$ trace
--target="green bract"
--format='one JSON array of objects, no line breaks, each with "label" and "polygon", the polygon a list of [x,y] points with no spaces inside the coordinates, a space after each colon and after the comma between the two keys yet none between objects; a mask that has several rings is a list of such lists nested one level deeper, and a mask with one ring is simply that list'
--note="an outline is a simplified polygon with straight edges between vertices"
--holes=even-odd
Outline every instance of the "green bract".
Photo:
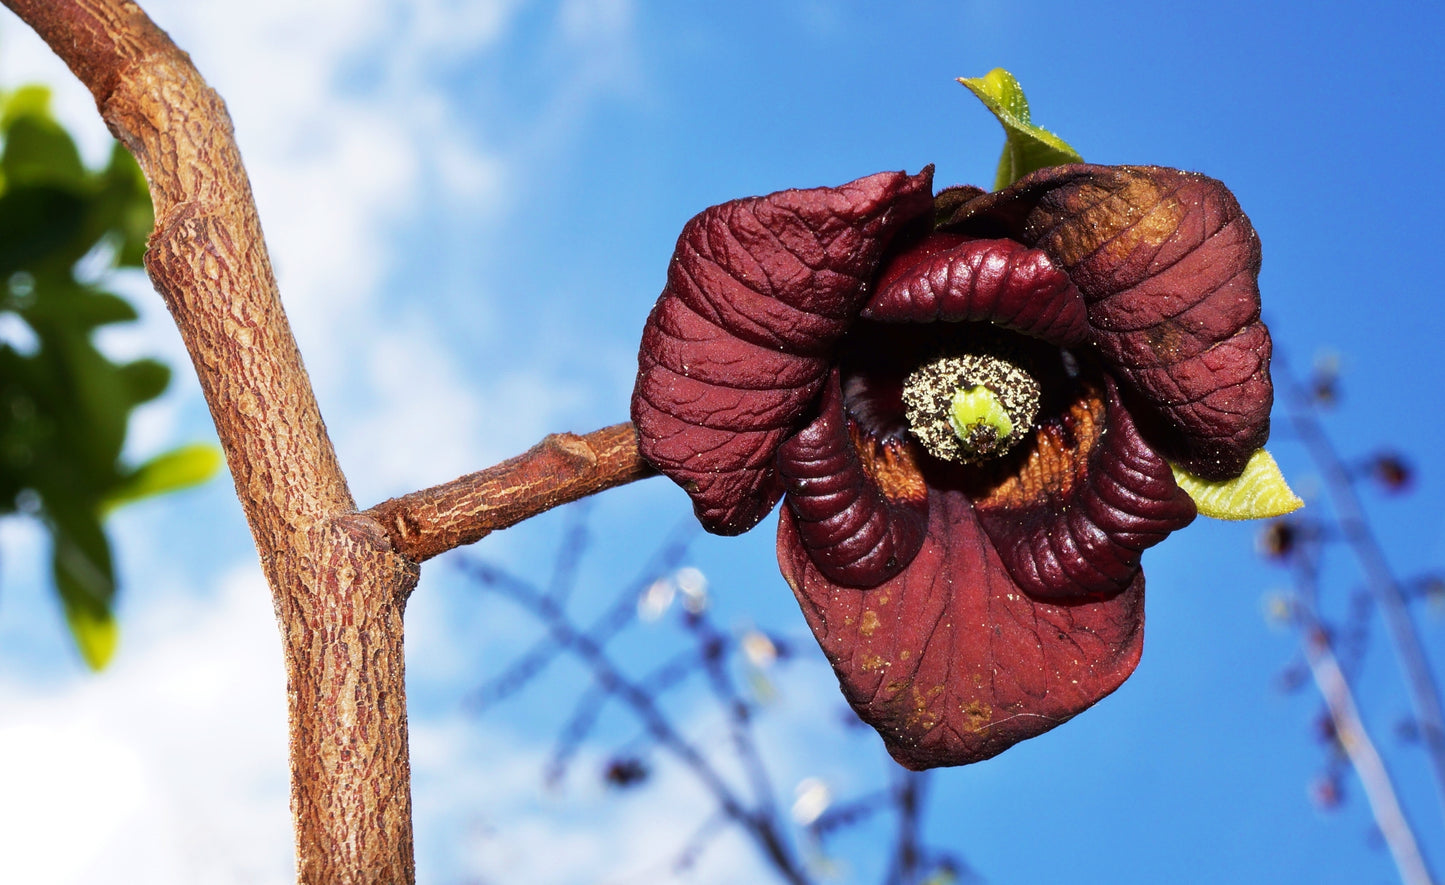
[{"label": "green bract", "polygon": [[[997,171],[995,189],[1003,189],[1025,175],[1047,167],[1083,162],[1081,155],[1060,137],[1032,123],[1028,102],[1019,81],[1005,69],[997,68],[978,78],[959,78],[959,82],[971,90],[1005,128],[1006,140]],[[1305,504],[1289,487],[1273,458],[1262,448],[1253,453],[1243,473],[1232,480],[1208,481],[1192,475],[1177,465],[1171,464],[1177,483],[1195,502],[1200,514],[1216,519],[1239,520],[1276,517],[1298,509]]]},{"label": "green bract", "polygon": [[1000,67],[979,78],[959,78],[959,82],[971,90],[997,118],[1005,130],[1006,140],[999,162],[994,188],[1002,189],[1027,174],[1051,166],[1082,162],[1080,154],[1058,136],[1031,122],[1029,106],[1021,86],[1012,74]]},{"label": "green bract", "polygon": [[1272,456],[1262,447],[1254,452],[1241,475],[1229,481],[1212,482],[1193,476],[1176,465],[1171,465],[1177,483],[1194,500],[1201,515],[1222,520],[1244,520],[1277,517],[1300,509],[1305,504],[1289,487]]}]

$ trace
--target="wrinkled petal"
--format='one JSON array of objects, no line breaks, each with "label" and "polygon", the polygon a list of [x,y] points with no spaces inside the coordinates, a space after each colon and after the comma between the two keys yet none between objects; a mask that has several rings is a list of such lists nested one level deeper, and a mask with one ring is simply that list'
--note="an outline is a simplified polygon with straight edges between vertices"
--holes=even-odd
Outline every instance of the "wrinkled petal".
[{"label": "wrinkled petal", "polygon": [[1220,182],[1200,175],[1156,167],[1110,167],[1075,165],[1042,170],[1003,190],[963,205],[948,223],[948,229],[997,235],[1002,232],[1043,250],[1068,274],[1086,298],[1096,349],[1164,422],[1165,431],[1157,442],[1169,457],[1203,478],[1222,479],[1239,474],[1250,455],[1267,440],[1273,392],[1269,375],[1270,339],[1261,321],[1257,280],[1261,252],[1257,235],[1231,193]]},{"label": "wrinkled petal", "polygon": [[863,720],[878,730],[894,759],[912,769],[965,764],[992,757],[1016,743],[1060,725],[1117,688],[1136,667],[1142,646],[1144,580],[1141,572],[1123,592],[1107,599],[1072,605],[1055,605],[1033,599],[1013,583],[963,493],[934,490],[930,496],[929,531],[914,562],[893,579],[869,590],[842,587],[824,577],[800,542],[795,518],[786,507],[780,514],[778,552],[780,565],[817,640],[835,669],[845,696]]},{"label": "wrinkled petal", "polygon": [[913,560],[924,538],[927,515],[927,489],[922,476],[907,459],[909,449],[898,440],[896,446],[863,442],[861,452],[845,416],[837,371],[826,382],[818,418],[781,445],[777,462],[786,492],[786,505],[796,519],[797,536],[827,580],[849,587],[872,587],[896,575]]},{"label": "wrinkled petal", "polygon": [[974,504],[981,523],[1015,582],[1037,599],[1070,602],[1110,596],[1128,588],[1140,571],[1141,552],[1191,522],[1197,514],[1193,500],[1176,485],[1169,464],[1144,441],[1111,383],[1105,391],[1093,390],[1078,399],[1063,422],[1044,423],[1036,433],[1032,451],[1016,473]]},{"label": "wrinkled petal", "polygon": [[1046,253],[1007,239],[975,239],[947,233],[935,234],[886,265],[875,293],[863,310],[863,317],[885,322],[981,321],[1043,339],[1059,346],[1074,346],[1086,342],[1090,329],[1085,301],[1066,273],[1055,266]]},{"label": "wrinkled petal", "polygon": [[827,374],[832,348],[855,319],[884,249],[899,229],[932,213],[930,167],[919,174],[881,173],[835,188],[791,190],[714,206],[690,220],[679,239],[665,287],[645,326],[632,409],[646,459],[690,493],[700,522],[710,531],[731,535],[750,529],[773,507],[782,491],[773,463],[777,447],[808,410]]}]

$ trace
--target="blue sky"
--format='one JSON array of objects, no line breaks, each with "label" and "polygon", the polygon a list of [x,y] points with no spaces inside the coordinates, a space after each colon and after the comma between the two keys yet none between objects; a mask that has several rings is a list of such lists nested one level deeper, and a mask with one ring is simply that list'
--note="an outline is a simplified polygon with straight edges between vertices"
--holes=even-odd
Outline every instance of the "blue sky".
[{"label": "blue sky", "polygon": [[[1366,495],[1397,569],[1410,574],[1445,561],[1443,404],[1433,363],[1445,326],[1437,301],[1445,183],[1432,169],[1441,129],[1440,13],[1419,4],[1116,3],[1100,9],[1059,2],[823,2],[645,3],[640,0],[261,0],[144,2],[230,104],[290,316],[354,490],[365,504],[496,462],[554,430],[586,430],[625,419],[639,334],[682,223],[725,199],[936,163],[939,184],[992,181],[999,127],[953,79],[1007,66],[1027,88],[1037,121],[1063,135],[1091,162],[1165,164],[1207,172],[1230,185],[1262,235],[1264,307],[1278,343],[1298,366],[1333,351],[1344,365],[1344,400],[1327,425],[1347,454],[1397,447],[1418,464],[1418,491],[1405,499]],[[290,863],[280,646],[240,511],[226,482],[122,513],[114,525],[124,576],[124,647],[110,672],[89,677],[69,649],[43,577],[43,537],[18,521],[0,525],[0,782],[7,784],[0,847],[27,881],[286,882]],[[1266,623],[1263,603],[1286,579],[1253,558],[1253,527],[1200,522],[1146,555],[1149,624],[1143,664],[1119,693],[1057,731],[934,781],[929,837],[958,851],[990,882],[1391,882],[1395,877],[1356,787],[1341,811],[1321,814],[1307,796],[1320,762],[1311,694],[1281,695],[1274,678],[1296,655],[1293,636]],[[617,800],[580,775],[563,795],[540,789],[545,749],[566,712],[528,698],[478,720],[461,712],[461,698],[534,636],[526,619],[432,562],[407,614],[421,879],[574,882],[649,870],[707,811],[685,776],[664,766],[649,789]],[[779,677],[780,698],[766,718],[783,794],[804,777],[823,777],[841,794],[877,783],[886,763],[877,743],[824,728],[840,703],[829,671],[814,655]],[[690,561],[707,575],[722,624],[806,632],[773,561],[772,519],[744,538],[701,540]],[[605,496],[593,510],[601,553],[583,572],[598,595],[629,573],[687,508],[681,491],[659,479]],[[0,82],[55,81],[62,113],[97,158],[107,137],[88,98],[10,17],[0,18]],[[185,378],[134,427],[136,457],[210,434],[195,383]],[[1430,861],[1445,869],[1445,825],[1417,751],[1391,755]],[[147,317],[105,343],[117,353],[158,353],[185,368],[178,338],[144,280],[127,279]],[[1369,722],[1387,745],[1408,708],[1379,635],[1361,681]],[[564,519],[551,517],[483,542],[476,552],[527,572],[548,561]],[[710,850],[692,881],[743,881],[754,867],[735,840]],[[1279,429],[1270,448],[1307,499],[1318,487],[1296,445]],[[873,881],[866,832],[839,881]],[[702,740],[719,725],[704,704],[677,710]],[[1445,621],[1424,618],[1424,639],[1440,664]],[[546,689],[565,693],[581,671],[562,669]],[[1339,604],[1356,577],[1342,570],[1330,599]]]}]

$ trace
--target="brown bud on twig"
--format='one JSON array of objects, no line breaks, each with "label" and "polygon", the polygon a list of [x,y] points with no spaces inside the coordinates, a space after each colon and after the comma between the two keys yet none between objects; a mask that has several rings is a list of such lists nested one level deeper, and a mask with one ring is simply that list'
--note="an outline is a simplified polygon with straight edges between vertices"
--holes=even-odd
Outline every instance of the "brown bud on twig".
[{"label": "brown bud on twig", "polygon": [[1415,476],[1413,466],[1399,454],[1391,452],[1383,452],[1374,456],[1368,464],[1368,474],[1385,492],[1397,494],[1409,491],[1413,486]]}]

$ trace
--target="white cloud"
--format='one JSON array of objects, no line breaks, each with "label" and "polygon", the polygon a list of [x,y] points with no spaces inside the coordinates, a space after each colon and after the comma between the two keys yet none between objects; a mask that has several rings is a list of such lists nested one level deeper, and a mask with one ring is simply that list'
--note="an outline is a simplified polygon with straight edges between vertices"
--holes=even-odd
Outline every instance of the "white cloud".
[{"label": "white cloud", "polygon": [[[6,794],[0,809],[0,850],[8,877],[28,883],[278,883],[292,881],[291,833],[287,805],[284,672],[268,591],[254,568],[227,575],[213,599],[188,600],[173,592],[131,621],[121,653],[108,672],[44,688],[0,678],[0,779]],[[584,745],[564,792],[546,792],[541,777],[551,744],[454,711],[412,714],[411,735],[420,881],[442,881],[480,875],[484,880],[547,883],[661,881],[680,851],[716,809],[712,799],[685,768],[661,753],[645,786],[623,793],[604,789],[598,777],[606,750]],[[788,702],[764,712],[760,722],[782,795],[802,776],[822,774],[846,788],[857,787],[843,771],[818,771],[818,749],[839,738],[836,728],[818,726],[838,704],[826,673],[805,670],[782,686]],[[687,881],[713,883],[766,880],[757,848],[733,827],[710,844]],[[680,727],[745,795],[745,780],[731,756],[727,729],[718,710],[703,704],[676,717]],[[815,731],[832,736],[800,743],[795,737]],[[826,758],[842,761],[849,754],[829,752]]]},{"label": "white cloud", "polygon": [[[585,747],[573,764],[578,773],[563,792],[546,792],[541,783],[549,747],[488,728],[458,715],[414,724],[412,733],[419,847],[423,848],[418,880],[440,879],[439,866],[454,876],[475,876],[483,881],[545,883],[603,882],[636,883],[670,881],[673,863],[717,810],[714,800],[683,766],[665,757],[655,761],[646,783],[626,792],[606,789],[596,775],[605,759],[596,748]],[[725,828],[708,845],[686,882],[729,883],[771,880],[754,847],[734,826]]]},{"label": "white cloud", "polygon": [[442,344],[436,330],[422,319],[412,319],[389,329],[379,329],[371,335],[364,379],[371,405],[337,433],[338,452],[344,464],[366,466],[355,474],[353,488],[363,507],[389,496],[440,483],[519,453],[554,428],[553,419],[581,400],[581,385],[558,382],[535,369],[523,368],[489,379],[484,385],[469,377]]},{"label": "white cloud", "polygon": [[462,183],[456,194],[472,212],[485,213],[500,205],[506,176],[495,151],[474,141],[459,123],[464,112],[444,92],[444,63],[467,53],[481,53],[502,36],[516,4],[511,2],[451,3],[330,0],[310,3],[264,0],[244,5],[153,2],[151,12],[192,55],[201,71],[227,101],[251,179],[283,296],[311,371],[326,379],[343,374],[358,362],[375,327],[381,285],[397,261],[396,232],[422,212],[429,180],[441,169]]},{"label": "white cloud", "polygon": [[8,877],[28,883],[143,882],[284,882],[292,879],[286,755],[285,688],[280,645],[267,590],[257,571],[248,569],[223,579],[218,596],[198,603],[172,595],[129,623],[125,641],[111,668],[97,677],[78,677],[50,688],[0,679],[0,707],[6,714],[0,729],[0,783],[5,784],[5,801],[0,804],[0,850]]}]

